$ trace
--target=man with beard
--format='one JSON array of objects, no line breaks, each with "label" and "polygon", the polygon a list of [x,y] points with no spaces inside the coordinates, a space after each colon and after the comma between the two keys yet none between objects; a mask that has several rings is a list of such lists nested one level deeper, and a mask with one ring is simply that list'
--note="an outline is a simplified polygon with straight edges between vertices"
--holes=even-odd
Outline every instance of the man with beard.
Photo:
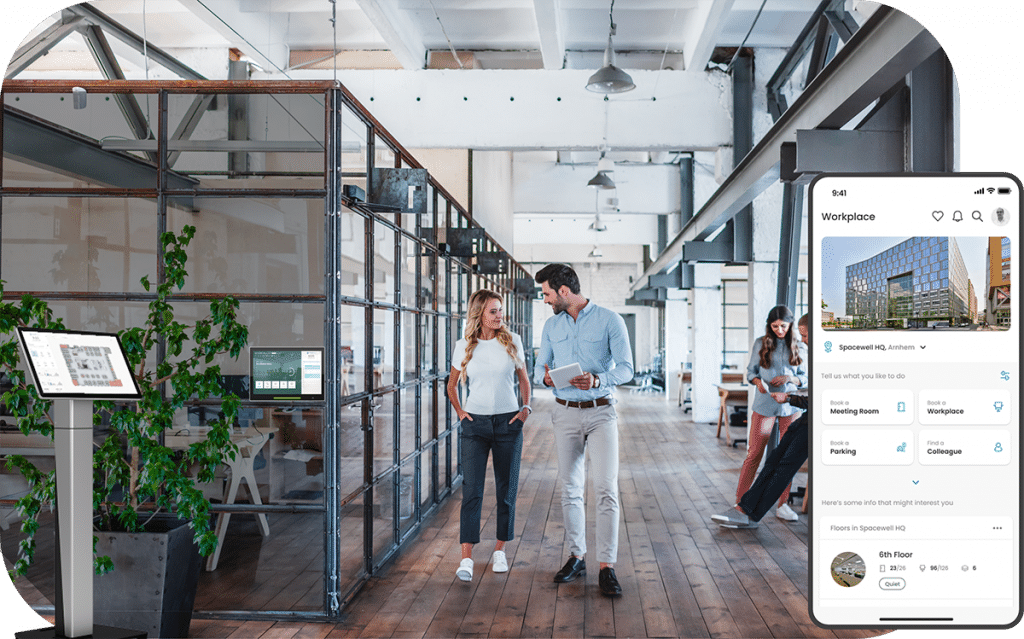
[{"label": "man with beard", "polygon": [[535,365],[535,381],[550,387],[554,386],[549,373],[551,369],[578,363],[584,373],[571,379],[571,386],[553,390],[559,407],[551,414],[558,460],[564,529],[569,542],[570,558],[553,579],[558,583],[570,582],[585,573],[586,525],[584,498],[586,478],[585,462],[586,446],[590,445],[593,483],[596,500],[596,537],[600,593],[606,596],[619,596],[622,591],[613,568],[617,555],[619,520],[618,486],[618,432],[612,392],[615,386],[633,380],[633,363],[625,322],[617,313],[591,303],[582,295],[578,276],[570,266],[551,263],[536,274],[535,279],[541,285],[545,303],[551,305],[554,315],[544,325],[540,352]]}]

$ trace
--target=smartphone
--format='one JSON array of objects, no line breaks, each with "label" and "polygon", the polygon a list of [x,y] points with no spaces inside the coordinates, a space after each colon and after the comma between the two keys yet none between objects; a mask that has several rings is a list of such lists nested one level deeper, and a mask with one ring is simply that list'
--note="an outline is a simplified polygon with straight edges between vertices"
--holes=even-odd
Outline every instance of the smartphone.
[{"label": "smartphone", "polygon": [[1011,283],[1019,281],[1021,236],[1021,182],[1009,174],[823,174],[810,183],[808,239],[811,328],[810,371],[810,618],[828,628],[1012,627],[1021,619],[1021,550],[1022,462],[1020,452],[1021,329],[1018,297]]}]

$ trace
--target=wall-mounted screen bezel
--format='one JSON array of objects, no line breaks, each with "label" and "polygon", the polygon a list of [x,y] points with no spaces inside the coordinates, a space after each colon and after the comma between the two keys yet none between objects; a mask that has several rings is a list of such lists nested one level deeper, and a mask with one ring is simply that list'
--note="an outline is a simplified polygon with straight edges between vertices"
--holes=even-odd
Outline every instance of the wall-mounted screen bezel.
[{"label": "wall-mounted screen bezel", "polygon": [[[324,397],[325,370],[324,347],[250,347],[250,362],[249,401],[322,401]],[[265,389],[264,385],[267,381],[258,369],[270,357],[293,357],[298,364],[298,369],[293,376],[295,387]],[[319,382],[310,379],[303,388],[304,362],[318,361]]]}]

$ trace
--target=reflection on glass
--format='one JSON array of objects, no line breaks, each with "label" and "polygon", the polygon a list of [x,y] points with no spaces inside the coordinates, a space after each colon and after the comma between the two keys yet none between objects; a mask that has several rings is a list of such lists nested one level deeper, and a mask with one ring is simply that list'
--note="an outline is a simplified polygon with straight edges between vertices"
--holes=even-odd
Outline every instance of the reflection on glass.
[{"label": "reflection on glass", "polygon": [[416,468],[415,459],[411,459],[402,466],[399,477],[399,503],[398,516],[400,528],[400,534],[404,535],[412,526],[415,522],[415,514],[417,495],[415,488],[415,472]]},{"label": "reflection on glass", "polygon": [[378,222],[374,222],[374,300],[390,303],[397,303],[395,296],[395,279],[396,275],[395,262],[395,233],[390,227]]},{"label": "reflection on glass", "polygon": [[373,414],[373,448],[374,452],[373,461],[373,476],[375,477],[389,468],[396,463],[396,455],[394,429],[394,422],[398,397],[397,393],[390,393],[382,397],[375,398]]},{"label": "reflection on glass", "polygon": [[340,257],[341,265],[341,294],[345,296],[362,299],[366,298],[365,284],[366,280],[365,248],[365,229],[366,219],[347,209],[342,212],[340,219],[341,243]]},{"label": "reflection on glass", "polygon": [[394,364],[395,343],[394,339],[395,311],[380,309],[374,309],[373,341],[375,345],[372,359],[374,368],[373,373],[375,389],[386,387],[395,383]]},{"label": "reflection on glass", "polygon": [[154,282],[156,274],[156,206],[151,200],[58,197],[54,198],[3,198],[5,208],[9,213],[2,219],[2,265],[6,290],[54,292],[145,292],[140,280],[145,276]]},{"label": "reflection on glass", "polygon": [[341,329],[340,360],[341,396],[360,393],[365,390],[365,309],[361,307],[342,305],[340,309]]},{"label": "reflection on glass", "polygon": [[283,294],[323,294],[324,202],[318,199],[275,199],[197,198],[194,202],[199,214],[171,209],[168,224],[173,228],[180,228],[187,223],[197,227],[195,237],[187,248],[190,275],[182,291],[187,292],[201,292]]},{"label": "reflection on glass", "polygon": [[420,314],[402,311],[400,314],[402,319],[402,325],[400,335],[402,346],[401,350],[402,356],[401,367],[403,371],[403,380],[408,382],[417,378],[417,365],[419,360],[417,348],[417,329],[416,324]]},{"label": "reflection on glass", "polygon": [[417,441],[417,423],[418,415],[416,409],[416,394],[413,388],[399,390],[401,411],[399,415],[400,460],[404,459],[416,449]]}]

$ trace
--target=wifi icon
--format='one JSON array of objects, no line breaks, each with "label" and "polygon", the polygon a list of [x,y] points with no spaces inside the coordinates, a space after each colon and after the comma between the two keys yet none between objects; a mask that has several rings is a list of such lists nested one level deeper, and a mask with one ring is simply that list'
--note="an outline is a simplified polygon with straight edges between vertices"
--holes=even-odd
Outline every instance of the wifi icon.
[{"label": "wifi icon", "polygon": [[994,193],[996,189],[992,187],[988,187],[986,191],[990,194]]}]

